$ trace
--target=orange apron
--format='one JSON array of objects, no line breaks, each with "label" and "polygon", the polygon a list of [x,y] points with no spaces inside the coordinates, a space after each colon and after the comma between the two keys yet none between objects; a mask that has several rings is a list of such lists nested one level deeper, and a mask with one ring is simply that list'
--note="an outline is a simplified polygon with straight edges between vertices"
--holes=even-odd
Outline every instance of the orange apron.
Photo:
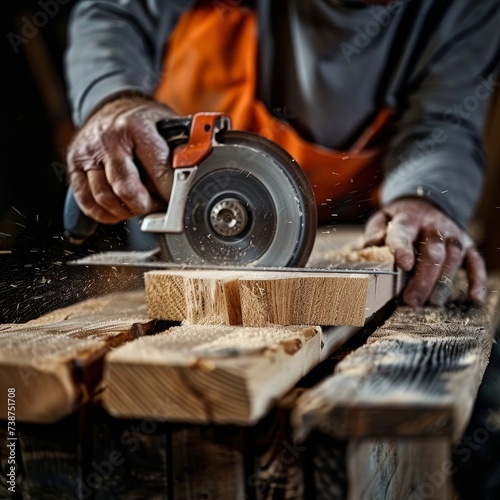
[{"label": "orange apron", "polygon": [[379,165],[383,147],[369,147],[383,135],[391,121],[392,113],[389,109],[382,109],[372,125],[365,130],[352,147],[345,151],[329,149],[302,139],[289,124],[272,115],[256,97],[257,65],[257,27],[255,11],[249,9],[211,1],[200,4],[183,14],[167,43],[161,81],[155,93],[156,98],[170,107],[179,115],[187,115],[202,111],[223,112],[231,116],[233,129],[252,131],[272,140],[281,146],[297,161],[308,177],[314,189],[318,211],[318,222],[322,224],[366,217],[377,205],[381,174]]}]

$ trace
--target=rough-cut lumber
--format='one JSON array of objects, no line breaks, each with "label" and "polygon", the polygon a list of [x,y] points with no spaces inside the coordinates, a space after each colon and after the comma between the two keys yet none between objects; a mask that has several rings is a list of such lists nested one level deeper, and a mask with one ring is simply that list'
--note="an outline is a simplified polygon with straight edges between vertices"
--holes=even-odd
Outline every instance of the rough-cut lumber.
[{"label": "rough-cut lumber", "polygon": [[[362,326],[371,315],[393,298],[398,289],[397,277],[392,275],[326,273],[302,271],[297,272],[265,271],[206,271],[192,270],[174,271],[163,270],[146,272],[145,279],[149,315],[156,318],[181,321],[191,324],[241,324],[258,327],[275,324],[284,325],[343,325]],[[394,263],[363,263],[366,267],[392,271]]]},{"label": "rough-cut lumber", "polygon": [[241,313],[238,282],[241,273],[220,270],[214,271],[193,270],[187,271],[167,270],[163,271],[152,271],[145,273],[145,284],[149,315],[154,318],[181,321],[194,324],[221,324],[228,325],[241,324]]},{"label": "rough-cut lumber", "polygon": [[[339,325],[362,326],[369,317],[394,297],[396,277],[392,275],[308,273],[306,271],[294,273],[270,272],[253,274],[239,279],[242,317],[243,325],[258,327],[272,324],[289,325],[297,324],[314,325]],[[392,265],[378,264],[379,269],[392,270]]]},{"label": "rough-cut lumber", "polygon": [[[90,299],[57,311],[24,324],[10,325],[0,331],[0,391],[6,395],[8,387],[16,387],[16,419],[20,421],[39,422],[53,422],[67,415],[87,399],[100,383],[103,355],[114,347],[159,328],[159,322],[151,320],[146,314],[144,291],[132,291]],[[0,410],[0,418],[6,419],[7,408],[5,404]]]},{"label": "rough-cut lumber", "polygon": [[319,362],[321,354],[321,329],[317,327],[282,327],[256,328],[196,325],[175,327],[160,334],[141,338],[108,354],[105,369],[105,381],[107,389],[104,395],[104,404],[112,415],[139,418],[143,417],[168,420],[201,423],[230,423],[246,425],[254,422],[267,412],[276,398],[280,397],[314,366]]},{"label": "rough-cut lumber", "polygon": [[367,344],[346,357],[337,367],[334,374],[302,397],[293,416],[298,436],[305,437],[311,429],[318,428],[339,438],[390,436],[426,436],[449,435],[456,439],[461,435],[469,417],[482,376],[488,361],[499,302],[500,281],[498,276],[490,279],[490,292],[486,306],[464,308],[452,302],[445,308],[422,308],[414,310],[407,307],[399,307],[383,326],[369,337]]}]

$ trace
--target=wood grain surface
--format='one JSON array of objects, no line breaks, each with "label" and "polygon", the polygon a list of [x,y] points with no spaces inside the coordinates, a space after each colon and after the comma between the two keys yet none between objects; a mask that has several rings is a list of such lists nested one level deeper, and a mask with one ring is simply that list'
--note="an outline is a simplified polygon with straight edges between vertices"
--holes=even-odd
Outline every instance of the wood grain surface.
[{"label": "wood grain surface", "polygon": [[[43,422],[53,422],[69,414],[79,405],[86,401],[100,383],[103,357],[111,349],[121,344],[153,331],[164,324],[147,317],[144,291],[130,291],[91,299],[53,312],[27,323],[7,326],[0,331],[0,391],[6,395],[8,387],[16,387],[16,418],[20,421]],[[0,418],[6,418],[6,405],[0,409]]]}]

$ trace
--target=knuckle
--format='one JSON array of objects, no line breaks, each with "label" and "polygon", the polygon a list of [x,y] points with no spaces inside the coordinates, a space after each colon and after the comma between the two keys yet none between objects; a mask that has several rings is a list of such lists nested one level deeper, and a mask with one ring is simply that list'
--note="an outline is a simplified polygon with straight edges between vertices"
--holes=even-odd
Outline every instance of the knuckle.
[{"label": "knuckle", "polygon": [[459,263],[463,261],[465,254],[465,249],[459,244],[452,243],[447,245],[447,255],[450,260],[454,263]]},{"label": "knuckle", "polygon": [[133,182],[127,181],[121,180],[123,181],[117,181],[113,186],[113,190],[116,195],[121,199],[130,200],[134,199],[136,197],[137,189]]},{"label": "knuckle", "polygon": [[94,198],[97,204],[104,207],[110,206],[115,200],[115,196],[114,198],[113,194],[106,190],[99,190],[94,194]]},{"label": "knuckle", "polygon": [[428,243],[426,252],[429,257],[433,262],[438,261],[444,260],[446,253],[446,248],[444,242],[440,241],[438,242]]},{"label": "knuckle", "polygon": [[129,130],[131,127],[130,121],[126,115],[120,115],[113,121],[112,126],[108,127],[107,131],[111,133],[116,132],[123,133]]}]

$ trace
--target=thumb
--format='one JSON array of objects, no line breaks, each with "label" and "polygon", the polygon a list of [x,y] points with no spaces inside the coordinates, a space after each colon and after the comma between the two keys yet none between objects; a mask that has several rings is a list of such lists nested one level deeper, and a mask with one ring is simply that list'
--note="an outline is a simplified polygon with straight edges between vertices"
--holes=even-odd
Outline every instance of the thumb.
[{"label": "thumb", "polygon": [[135,141],[135,153],[143,168],[149,185],[151,185],[159,196],[165,200],[169,200],[173,179],[173,170],[169,161],[169,148],[164,138],[158,132],[154,123],[147,123],[139,134]]},{"label": "thumb", "polygon": [[388,225],[386,243],[390,247],[394,253],[397,263],[403,270],[408,272],[412,270],[415,263],[415,252],[413,244],[420,230],[420,226],[416,220],[408,217],[405,213],[400,212],[396,214]]},{"label": "thumb", "polygon": [[367,222],[364,230],[364,234],[365,246],[378,246],[383,244],[385,239],[388,219],[383,211],[379,210],[369,218]]}]

